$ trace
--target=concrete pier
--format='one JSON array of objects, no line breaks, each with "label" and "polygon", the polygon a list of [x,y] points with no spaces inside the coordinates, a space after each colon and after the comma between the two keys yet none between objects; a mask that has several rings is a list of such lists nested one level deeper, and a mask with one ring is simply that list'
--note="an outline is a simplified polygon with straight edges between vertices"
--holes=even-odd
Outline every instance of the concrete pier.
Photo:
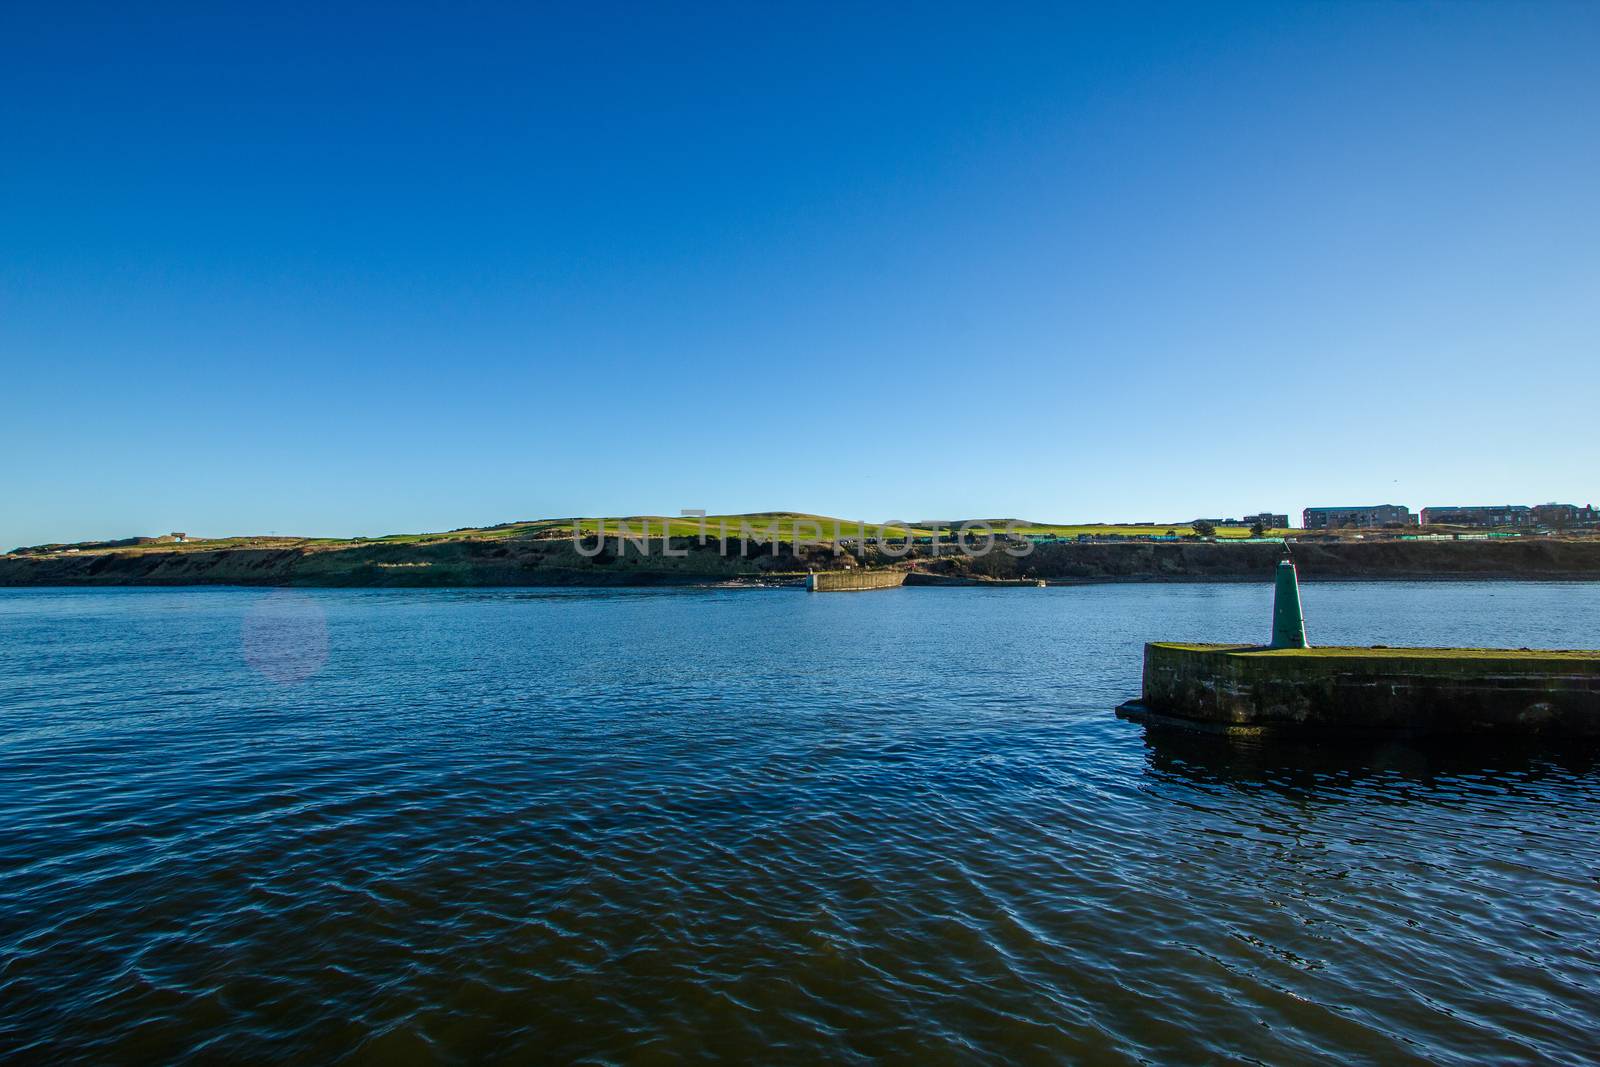
[{"label": "concrete pier", "polygon": [[1258,735],[1291,731],[1412,736],[1450,734],[1600,738],[1600,651],[1545,651],[1488,649],[1364,648],[1267,648],[1252,646],[1153,643],[1146,645],[1142,697],[1119,708],[1119,714],[1139,721],[1172,723],[1215,732]]}]

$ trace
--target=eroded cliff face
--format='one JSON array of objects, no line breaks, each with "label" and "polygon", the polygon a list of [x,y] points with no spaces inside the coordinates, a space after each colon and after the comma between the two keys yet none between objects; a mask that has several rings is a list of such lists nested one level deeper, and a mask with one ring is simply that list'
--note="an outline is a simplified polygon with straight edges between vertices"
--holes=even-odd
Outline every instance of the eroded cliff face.
[{"label": "eroded cliff face", "polygon": [[610,539],[603,548],[591,541],[581,549],[569,539],[555,539],[463,539],[429,543],[363,543],[205,549],[119,551],[0,557],[0,585],[166,585],[211,584],[329,586],[412,586],[637,585],[747,580],[843,565],[827,548],[750,543],[742,554],[735,540],[724,555],[714,542],[702,547],[692,539],[676,539],[666,547],[657,538],[646,550]]},{"label": "eroded cliff face", "polygon": [[[1302,580],[1505,579],[1600,579],[1600,540],[1576,541],[1531,539],[1512,541],[1442,542],[1297,542],[1289,547]],[[1038,577],[1054,580],[1180,580],[1231,579],[1268,580],[1285,550],[1281,544],[1220,544],[1185,542],[1174,544],[1045,544],[1024,560],[986,559],[977,564],[1002,576]]]},{"label": "eroded cliff face", "polygon": [[[337,586],[649,585],[761,580],[846,565],[881,566],[897,560],[869,549],[838,557],[826,546],[763,545],[752,543],[742,556],[735,541],[724,554],[714,541],[702,547],[692,539],[674,539],[669,556],[657,539],[646,554],[612,540],[595,556],[584,555],[570,539],[465,539],[426,543],[307,544],[290,546],[163,549],[157,548],[0,557],[0,585],[176,585],[199,584]],[[1526,540],[1487,542],[1300,542],[1291,547],[1303,580],[1509,579],[1600,580],[1600,541]],[[920,548],[911,558],[921,567],[944,574],[1089,582],[1129,581],[1266,580],[1283,551],[1281,544],[1237,545],[1186,543],[1043,544],[1019,559],[998,550],[975,561],[944,545],[937,560]]]}]

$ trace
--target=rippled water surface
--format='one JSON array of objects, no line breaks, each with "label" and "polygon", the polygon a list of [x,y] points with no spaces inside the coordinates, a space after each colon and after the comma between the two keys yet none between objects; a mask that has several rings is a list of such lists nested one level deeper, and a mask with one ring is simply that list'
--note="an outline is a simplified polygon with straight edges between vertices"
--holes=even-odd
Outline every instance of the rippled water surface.
[{"label": "rippled water surface", "polygon": [[[1333,750],[1170,737],[1114,718],[1113,707],[1139,690],[1140,643],[1152,638],[1260,640],[1269,625],[1266,584],[806,594],[790,590],[516,591],[0,590],[0,1059],[33,1060],[669,1061],[686,1055],[769,1062],[1588,1061],[1600,1045],[1600,764],[1584,749],[1447,751],[1393,744]],[[1600,647],[1600,584],[1307,585],[1307,621],[1316,642]]]}]

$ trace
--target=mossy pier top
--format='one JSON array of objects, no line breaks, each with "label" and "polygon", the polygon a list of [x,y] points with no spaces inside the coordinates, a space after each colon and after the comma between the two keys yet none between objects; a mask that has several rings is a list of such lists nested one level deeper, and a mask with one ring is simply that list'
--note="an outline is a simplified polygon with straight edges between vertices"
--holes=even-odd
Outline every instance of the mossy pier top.
[{"label": "mossy pier top", "polygon": [[1302,648],[1273,648],[1255,645],[1156,642],[1146,646],[1197,652],[1225,654],[1231,656],[1352,661],[1403,661],[1423,663],[1468,660],[1501,660],[1517,663],[1551,662],[1564,663],[1587,663],[1600,671],[1600,650],[1560,650],[1481,648],[1445,648],[1377,646],[1329,646]]},{"label": "mossy pier top", "polygon": [[1143,696],[1120,709],[1126,716],[1151,721],[1171,721],[1201,729],[1250,734],[1290,731],[1414,735],[1439,734],[1487,734],[1600,737],[1600,651],[1461,648],[1332,647],[1274,649],[1249,645],[1152,643],[1145,647]]}]

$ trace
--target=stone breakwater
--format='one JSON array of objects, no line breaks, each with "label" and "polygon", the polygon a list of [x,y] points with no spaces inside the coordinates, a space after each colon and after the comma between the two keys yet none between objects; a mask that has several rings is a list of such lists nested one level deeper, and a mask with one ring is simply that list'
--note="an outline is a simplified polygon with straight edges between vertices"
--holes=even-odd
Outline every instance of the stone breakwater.
[{"label": "stone breakwater", "polygon": [[807,590],[819,592],[840,591],[862,591],[895,588],[904,585],[908,572],[904,569],[867,570],[852,569],[853,570],[814,572],[808,574],[806,584]]},{"label": "stone breakwater", "polygon": [[1215,732],[1250,735],[1301,731],[1412,736],[1435,735],[1484,735],[1600,738],[1600,652],[1362,647],[1282,649],[1229,645],[1153,643],[1146,645],[1142,697],[1119,708],[1119,715],[1141,721],[1178,724]]}]

